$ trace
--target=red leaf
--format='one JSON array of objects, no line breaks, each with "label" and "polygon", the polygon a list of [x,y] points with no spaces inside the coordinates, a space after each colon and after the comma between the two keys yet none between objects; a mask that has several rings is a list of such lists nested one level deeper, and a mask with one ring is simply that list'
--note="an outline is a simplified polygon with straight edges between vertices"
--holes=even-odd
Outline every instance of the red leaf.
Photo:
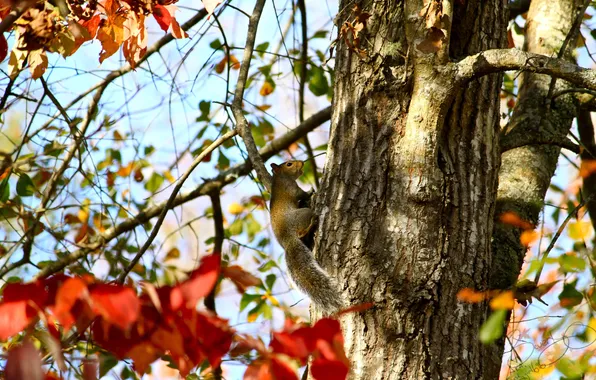
[{"label": "red leaf", "polygon": [[9,351],[6,362],[5,375],[5,380],[20,380],[24,379],[31,380],[44,380],[44,375],[42,368],[40,354],[31,341],[27,338],[22,345],[15,347]]},{"label": "red leaf", "polygon": [[[48,293],[45,288],[45,286],[39,281],[24,284],[22,283],[11,283],[6,285],[3,290],[3,298],[4,302],[23,301],[31,301],[31,306],[35,305],[38,309],[42,309],[45,307],[48,300]],[[32,309],[31,312],[35,314],[38,312]]]},{"label": "red leaf", "polygon": [[250,364],[245,372],[244,376],[244,380],[274,380],[270,367],[270,362],[262,360],[256,360]]},{"label": "red leaf", "polygon": [[95,359],[89,359],[83,361],[83,371],[82,376],[83,380],[97,380],[98,378],[98,370],[99,364],[97,360]]},{"label": "red leaf", "polygon": [[275,356],[271,358],[271,371],[275,377],[275,379],[284,379],[291,380],[295,379],[298,380],[298,377],[295,368],[293,368],[287,360],[283,360]]},{"label": "red leaf", "polygon": [[66,332],[69,331],[72,326],[76,321],[71,311],[77,300],[86,296],[88,296],[87,284],[82,280],[78,278],[70,278],[62,284],[57,293],[55,305],[53,312],[60,323],[64,328]]},{"label": "red leaf", "polygon": [[247,287],[252,286],[256,286],[261,284],[261,280],[253,275],[245,271],[244,269],[237,265],[222,268],[222,273],[223,277],[229,278],[233,282],[237,289],[240,294],[244,293]]},{"label": "red leaf", "polygon": [[270,347],[277,353],[282,353],[294,358],[300,359],[304,364],[311,351],[307,347],[306,340],[304,335],[305,329],[291,333],[285,332],[274,332]]},{"label": "red leaf", "polygon": [[367,310],[373,307],[375,303],[369,302],[368,303],[364,303],[352,306],[339,312],[337,315],[343,315],[345,314],[359,312]]},{"label": "red leaf", "polygon": [[26,301],[18,301],[14,302],[3,302],[0,306],[0,341],[4,341],[13,335],[20,332],[28,326],[32,318],[27,312],[28,306]]},{"label": "red leaf", "polygon": [[213,254],[203,258],[199,268],[192,272],[188,280],[173,288],[170,297],[171,306],[173,310],[177,310],[184,305],[188,307],[194,308],[199,299],[208,295],[216,283],[218,277],[220,266],[220,258],[219,254]]},{"label": "red leaf", "polygon": [[314,360],[311,365],[310,370],[312,375],[314,379],[321,380],[346,380],[348,373],[348,368],[345,364],[338,360],[328,360],[319,358]]},{"label": "red leaf", "polygon": [[3,34],[0,34],[0,62],[1,62],[6,58],[8,51],[8,45],[6,40]]},{"label": "red leaf", "polygon": [[164,32],[167,32],[171,23],[172,17],[169,12],[164,6],[157,4],[154,7],[153,15],[160,27]]},{"label": "red leaf", "polygon": [[133,322],[137,320],[139,316],[140,306],[140,302],[135,293],[131,288],[118,285],[100,284],[92,286],[91,293],[91,297],[93,301],[94,310],[103,316],[104,319],[116,325],[122,329],[127,330]]}]

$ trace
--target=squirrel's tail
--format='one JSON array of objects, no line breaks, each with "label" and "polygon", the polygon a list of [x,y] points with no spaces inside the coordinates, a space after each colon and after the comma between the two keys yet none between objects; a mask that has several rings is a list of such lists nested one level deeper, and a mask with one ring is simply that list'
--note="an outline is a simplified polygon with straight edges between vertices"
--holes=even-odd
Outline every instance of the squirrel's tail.
[{"label": "squirrel's tail", "polygon": [[344,301],[340,295],[338,286],[334,280],[322,269],[316,261],[312,253],[308,248],[300,239],[296,238],[286,242],[286,261],[289,273],[292,279],[300,289],[310,296],[311,300],[326,314],[331,314],[340,310],[346,306]]}]

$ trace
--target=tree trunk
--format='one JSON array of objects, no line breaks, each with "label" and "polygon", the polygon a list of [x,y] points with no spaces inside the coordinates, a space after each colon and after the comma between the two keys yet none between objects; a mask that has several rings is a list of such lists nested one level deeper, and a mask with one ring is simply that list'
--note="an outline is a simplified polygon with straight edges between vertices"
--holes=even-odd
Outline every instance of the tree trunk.
[{"label": "tree trunk", "polygon": [[[488,315],[485,305],[458,304],[456,293],[464,287],[487,289],[492,262],[490,245],[500,160],[498,143],[500,75],[492,75],[468,84],[465,89],[454,88],[450,77],[436,70],[442,54],[422,54],[415,48],[425,37],[423,1],[362,1],[359,8],[372,15],[360,40],[367,53],[363,59],[343,42],[338,43],[332,125],[324,179],[316,202],[320,217],[315,250],[318,260],[341,285],[344,295],[352,304],[374,301],[374,309],[345,316],[342,321],[348,354],[353,364],[352,379],[373,379],[498,378],[503,346],[482,346],[477,331]],[[445,22],[451,26],[450,46],[443,43],[452,60],[487,49],[505,47],[507,16],[505,0],[468,0],[464,2],[455,1],[452,13],[444,0]],[[338,21],[353,21],[352,1],[341,1]]]}]

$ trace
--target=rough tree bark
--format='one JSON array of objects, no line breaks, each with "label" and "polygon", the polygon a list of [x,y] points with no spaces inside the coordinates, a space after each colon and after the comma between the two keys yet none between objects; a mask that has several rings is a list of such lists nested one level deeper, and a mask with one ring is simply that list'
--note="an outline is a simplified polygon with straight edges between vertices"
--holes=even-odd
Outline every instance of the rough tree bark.
[{"label": "rough tree bark", "polygon": [[[502,76],[497,74],[470,82],[463,88],[454,88],[453,79],[436,69],[440,65],[484,50],[505,47],[508,16],[505,0],[438,1],[444,15],[442,28],[448,37],[436,54],[423,54],[416,47],[426,36],[423,1],[366,0],[359,3],[360,8],[372,15],[361,39],[368,56],[361,58],[343,43],[339,44],[336,60],[336,76],[331,133],[325,173],[316,203],[320,216],[315,249],[318,260],[338,280],[347,299],[354,304],[372,301],[376,307],[365,312],[346,316],[342,319],[348,352],[353,364],[354,379],[485,379],[498,378],[503,344],[484,346],[478,341],[478,329],[489,314],[485,306],[461,304],[456,301],[456,292],[465,287],[487,289],[494,267],[491,247],[500,163],[499,132],[499,94]],[[338,22],[351,21],[353,1],[340,2]]]}]

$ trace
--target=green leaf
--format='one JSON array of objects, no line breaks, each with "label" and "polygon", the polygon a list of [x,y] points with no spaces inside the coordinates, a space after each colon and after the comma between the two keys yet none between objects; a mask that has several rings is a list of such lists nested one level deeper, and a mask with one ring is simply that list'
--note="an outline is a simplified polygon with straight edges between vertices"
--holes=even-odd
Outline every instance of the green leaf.
[{"label": "green leaf", "polygon": [[210,110],[211,102],[207,101],[201,101],[199,104],[199,109],[201,113],[201,115],[195,120],[200,121],[206,121],[206,122],[210,120],[209,116]]},{"label": "green leaf", "polygon": [[271,274],[267,275],[265,283],[266,283],[267,287],[267,289],[272,290],[273,288],[273,286],[277,279],[277,276],[274,274]]},{"label": "green leaf", "polygon": [[327,36],[328,31],[326,30],[317,30],[319,31],[315,32],[311,38],[311,39],[320,38],[326,38]]},{"label": "green leaf", "polygon": [[9,199],[10,195],[10,185],[8,181],[8,177],[1,182],[0,183],[0,203],[4,203]]},{"label": "green leaf", "polygon": [[578,305],[582,302],[583,298],[583,294],[576,289],[575,287],[577,280],[575,282],[569,283],[564,284],[564,287],[558,298],[559,298],[561,306],[570,309]]},{"label": "green leaf", "polygon": [[35,187],[31,179],[27,174],[23,173],[22,173],[19,178],[17,182],[16,190],[18,195],[23,197],[27,197],[33,195],[35,192]]},{"label": "green leaf", "polygon": [[311,70],[312,75],[309,84],[309,90],[316,96],[321,96],[327,94],[329,87],[328,81],[323,70],[319,67],[313,66]]},{"label": "green leaf", "polygon": [[228,230],[232,237],[233,236],[239,235],[242,233],[243,229],[243,224],[241,219],[236,219],[228,228]]},{"label": "green leaf", "polygon": [[256,46],[255,50],[262,59],[269,46],[270,45],[269,42],[265,42]]},{"label": "green leaf", "polygon": [[487,320],[483,324],[480,329],[479,339],[482,343],[486,344],[490,344],[503,335],[504,329],[505,318],[507,314],[507,310],[498,310],[493,312]]},{"label": "green leaf", "polygon": [[240,304],[240,308],[239,309],[241,313],[250,303],[251,303],[257,300],[261,299],[262,296],[257,294],[252,294],[244,293],[241,298]]},{"label": "green leaf", "polygon": [[59,144],[55,140],[50,143],[45,145],[44,148],[44,154],[49,156],[58,157],[62,152],[64,148],[64,146]]},{"label": "green leaf", "polygon": [[220,42],[219,39],[216,39],[212,41],[209,46],[213,49],[220,49],[222,46],[221,40]]},{"label": "green leaf", "polygon": [[562,357],[557,361],[556,365],[556,369],[563,374],[566,378],[571,379],[581,379],[585,372],[586,368],[581,368],[583,367],[580,362],[576,360],[572,360],[567,357]]},{"label": "green leaf", "polygon": [[158,173],[154,172],[145,185],[145,189],[152,193],[154,193],[159,189],[162,184],[164,180],[163,176],[159,175]]},{"label": "green leaf", "polygon": [[114,357],[110,355],[102,354],[101,357],[99,368],[99,373],[100,371],[99,377],[101,378],[107,375],[108,372],[118,364],[118,360]]},{"label": "green leaf", "polygon": [[565,254],[559,255],[559,263],[562,273],[572,273],[583,272],[586,267],[586,263],[584,259],[575,255]]}]

